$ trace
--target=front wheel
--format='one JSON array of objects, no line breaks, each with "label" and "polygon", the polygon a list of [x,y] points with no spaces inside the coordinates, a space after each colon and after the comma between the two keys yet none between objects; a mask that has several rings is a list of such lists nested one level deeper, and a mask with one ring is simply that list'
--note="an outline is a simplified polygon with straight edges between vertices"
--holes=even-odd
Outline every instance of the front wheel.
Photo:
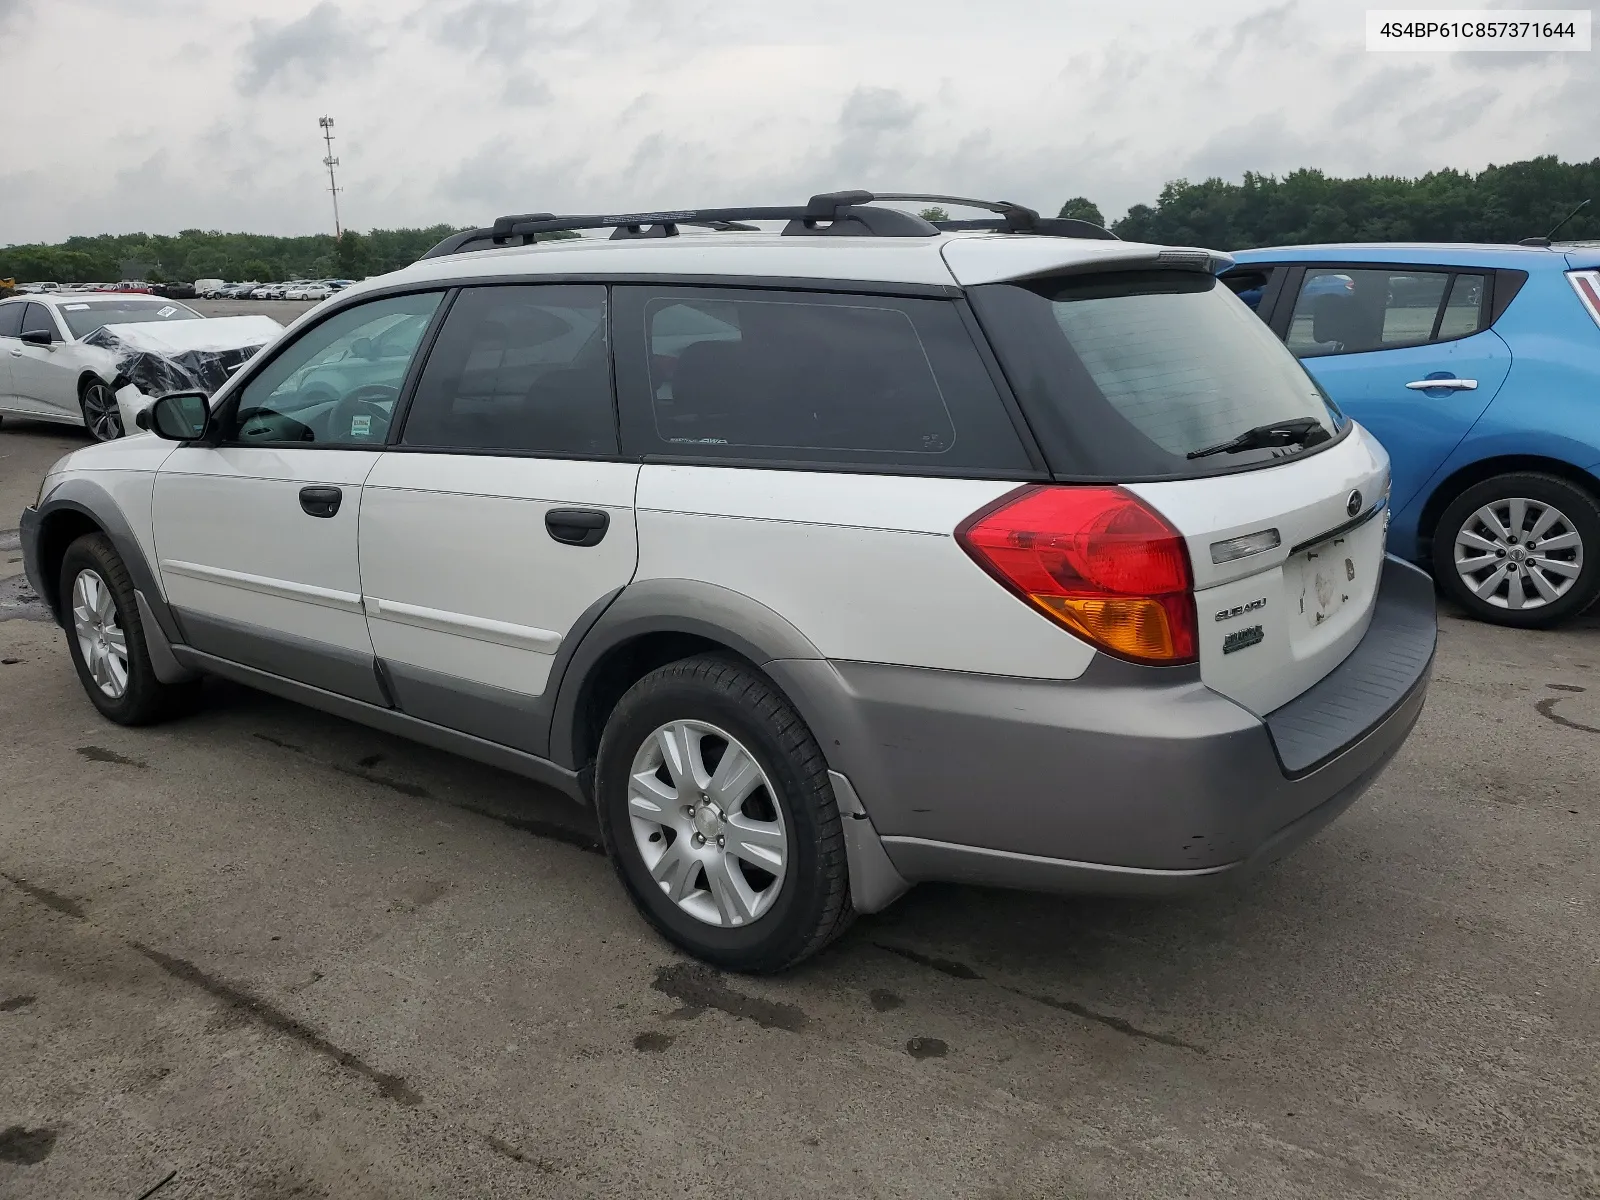
[{"label": "front wheel", "polygon": [[118,439],[124,435],[120,409],[114,392],[103,380],[91,379],[84,384],[80,396],[80,403],[86,428],[94,439],[101,442]]},{"label": "front wheel", "polygon": [[145,642],[143,626],[132,583],[124,564],[107,537],[99,533],[81,536],[68,547],[61,568],[60,589],[71,656],[84,690],[97,709],[109,719],[123,725],[144,725],[161,720],[184,708],[194,695],[197,684],[164,684],[156,677]]},{"label": "front wheel", "polygon": [[848,926],[852,916],[841,820],[821,750],[799,715],[771,682],[740,660],[702,655],[665,665],[638,681],[620,700],[606,724],[598,756],[595,790],[602,833],[616,871],[640,911],[658,931],[690,953],[719,967],[748,972],[780,971],[819,951]]},{"label": "front wheel", "polygon": [[1547,627],[1581,614],[1600,597],[1600,506],[1591,494],[1558,476],[1531,472],[1500,475],[1469,487],[1444,510],[1434,537],[1434,574],[1445,593],[1482,621],[1523,628]]}]

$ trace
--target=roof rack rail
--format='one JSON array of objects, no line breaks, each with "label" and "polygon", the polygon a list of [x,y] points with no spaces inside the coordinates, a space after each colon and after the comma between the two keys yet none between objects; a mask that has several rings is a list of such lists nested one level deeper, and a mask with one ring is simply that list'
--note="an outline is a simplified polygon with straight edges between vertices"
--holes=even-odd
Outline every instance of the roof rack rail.
[{"label": "roof rack rail", "polygon": [[[424,254],[422,259],[507,246],[532,244],[551,234],[610,228],[612,240],[679,236],[679,226],[704,227],[719,231],[756,231],[751,221],[785,221],[784,236],[833,236],[932,237],[943,231],[969,229],[1115,240],[1115,235],[1095,224],[1074,219],[1044,218],[1036,211],[1010,202],[994,202],[938,195],[844,191],[814,195],[805,206],[762,206],[664,211],[613,215],[560,215],[541,213],[501,216],[490,227],[453,233]],[[966,221],[931,221],[900,209],[867,207],[873,203],[900,201],[958,204],[995,211],[997,218]]]},{"label": "roof rack rail", "polygon": [[1002,232],[1101,240],[1119,240],[1116,235],[1103,227],[1077,218],[1047,218],[1031,208],[1009,201],[994,201],[947,195],[907,193],[876,193],[874,199],[878,201],[893,202],[913,201],[932,205],[950,204],[987,210],[1000,215],[994,219],[944,219],[931,222],[942,231],[971,230],[994,230]]}]

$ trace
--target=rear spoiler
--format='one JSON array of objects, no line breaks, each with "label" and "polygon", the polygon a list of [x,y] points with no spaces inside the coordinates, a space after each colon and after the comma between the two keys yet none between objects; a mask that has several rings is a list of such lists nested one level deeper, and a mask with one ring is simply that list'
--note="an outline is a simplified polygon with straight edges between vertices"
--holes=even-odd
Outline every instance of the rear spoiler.
[{"label": "rear spoiler", "polygon": [[1019,281],[1041,277],[1132,270],[1177,270],[1219,274],[1235,264],[1232,255],[1200,247],[1170,247],[1122,241],[1079,241],[1032,239],[993,241],[986,239],[979,242],[952,241],[943,248],[944,259],[959,283],[964,286]]}]

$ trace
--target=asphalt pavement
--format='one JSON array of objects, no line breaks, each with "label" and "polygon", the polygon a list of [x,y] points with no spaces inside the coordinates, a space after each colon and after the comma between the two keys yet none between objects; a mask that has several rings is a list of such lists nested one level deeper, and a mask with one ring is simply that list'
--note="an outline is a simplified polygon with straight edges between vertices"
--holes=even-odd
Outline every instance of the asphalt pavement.
[{"label": "asphalt pavement", "polygon": [[83,435],[9,420],[0,431],[0,1126],[0,1198],[136,1198],[162,1181],[157,1200],[513,1196],[586,1197],[1563,1197],[1600,1195],[1600,788],[1600,618],[1554,632],[1511,632],[1444,615],[1429,705],[1410,741],[1370,794],[1314,841],[1249,885],[1188,902],[1123,902],[922,886],[789,976],[724,976],[687,960],[649,932],[613,878],[584,811],[530,783],[232,685],[209,684],[199,713],[156,729],[124,729],[102,720],[79,690],[63,639],[21,583],[14,524],[47,465]]}]

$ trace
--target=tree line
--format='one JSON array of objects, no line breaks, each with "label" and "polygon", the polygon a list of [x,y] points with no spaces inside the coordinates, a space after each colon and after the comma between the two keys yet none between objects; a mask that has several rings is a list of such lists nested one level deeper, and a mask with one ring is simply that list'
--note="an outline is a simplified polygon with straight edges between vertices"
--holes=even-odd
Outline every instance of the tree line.
[{"label": "tree line", "polygon": [[143,234],[79,236],[54,245],[21,245],[0,249],[0,278],[14,277],[20,282],[44,280],[66,283],[110,282],[132,277],[158,282],[216,278],[265,282],[296,278],[360,278],[405,267],[458,227],[444,224],[419,229],[346,231],[341,239],[325,234],[291,237],[187,229],[174,236]]},{"label": "tree line", "polygon": [[[1197,183],[1180,178],[1165,185],[1153,205],[1137,204],[1108,227],[1123,239],[1230,249],[1335,241],[1479,241],[1508,243],[1547,232],[1582,200],[1600,196],[1600,159],[1571,164],[1546,156],[1469,172],[1447,169],[1412,178],[1392,176],[1330,177],[1316,169],[1300,169],[1282,177],[1247,172],[1240,183],[1213,177]],[[67,282],[113,281],[133,275],[157,281],[218,277],[231,280],[344,277],[358,278],[406,266],[457,228],[442,224],[423,229],[401,229],[294,237],[188,230],[173,236],[139,234],[75,237],[59,244],[0,247],[0,277]],[[1585,210],[1561,229],[1560,238],[1600,239],[1599,203]],[[1107,224],[1099,206],[1081,195],[1062,204],[1059,215]]]},{"label": "tree line", "polygon": [[[1165,185],[1154,205],[1135,205],[1109,228],[1123,239],[1172,244],[1192,244],[1231,250],[1264,246],[1346,241],[1377,242],[1397,241],[1510,243],[1547,233],[1585,199],[1600,199],[1600,158],[1584,163],[1564,163],[1553,155],[1483,169],[1476,174],[1447,169],[1412,178],[1377,176],[1337,179],[1310,168],[1281,176],[1247,173],[1239,184],[1213,178],[1197,183],[1179,179]],[[1600,239],[1600,203],[1595,203],[1561,227],[1559,239]]]}]

